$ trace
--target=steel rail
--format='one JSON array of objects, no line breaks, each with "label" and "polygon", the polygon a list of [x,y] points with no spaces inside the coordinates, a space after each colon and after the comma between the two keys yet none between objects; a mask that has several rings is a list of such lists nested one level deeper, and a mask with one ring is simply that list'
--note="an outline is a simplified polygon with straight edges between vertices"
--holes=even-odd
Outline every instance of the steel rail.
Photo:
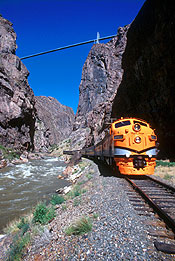
[{"label": "steel rail", "polygon": [[131,180],[129,178],[125,177],[125,178],[132,186],[145,200],[154,210],[159,216],[160,217],[162,218],[169,228],[171,228],[175,235],[175,220],[174,220],[160,207],[144,192]]},{"label": "steel rail", "polygon": [[[93,43],[97,42],[97,39],[92,39],[94,40],[90,40],[74,44],[69,45],[62,47],[61,47],[54,49],[38,53],[26,56],[19,58],[22,60],[35,57],[38,56],[50,53],[62,50],[74,47],[86,44],[92,43],[95,42]],[[103,38],[98,38],[98,40],[104,40],[112,38],[116,36],[117,35],[110,35],[112,36],[101,37]]]}]

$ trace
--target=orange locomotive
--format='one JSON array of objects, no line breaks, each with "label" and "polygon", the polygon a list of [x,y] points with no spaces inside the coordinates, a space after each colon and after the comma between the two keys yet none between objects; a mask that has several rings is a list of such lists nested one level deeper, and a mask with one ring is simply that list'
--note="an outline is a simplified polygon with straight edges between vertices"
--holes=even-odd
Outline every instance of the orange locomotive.
[{"label": "orange locomotive", "polygon": [[121,174],[128,175],[150,175],[154,173],[154,169],[156,164],[156,158],[157,150],[156,145],[157,137],[152,129],[148,123],[143,120],[138,119],[134,118],[122,118],[117,120],[110,125],[109,133],[105,137],[101,142],[94,146],[89,147],[82,150],[82,154],[91,157],[95,157],[99,159],[105,160],[108,164],[117,166]]}]

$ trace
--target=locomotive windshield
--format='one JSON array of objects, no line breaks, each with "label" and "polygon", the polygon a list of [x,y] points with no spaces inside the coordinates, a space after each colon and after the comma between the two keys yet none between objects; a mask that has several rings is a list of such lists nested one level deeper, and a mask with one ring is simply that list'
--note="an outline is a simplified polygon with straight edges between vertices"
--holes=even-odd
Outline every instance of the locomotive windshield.
[{"label": "locomotive windshield", "polygon": [[117,128],[130,125],[131,124],[129,120],[125,121],[119,122],[115,124],[115,128]]},{"label": "locomotive windshield", "polygon": [[147,128],[147,124],[143,122],[139,121],[134,121],[134,124],[138,123],[139,124],[143,126],[146,126]]}]

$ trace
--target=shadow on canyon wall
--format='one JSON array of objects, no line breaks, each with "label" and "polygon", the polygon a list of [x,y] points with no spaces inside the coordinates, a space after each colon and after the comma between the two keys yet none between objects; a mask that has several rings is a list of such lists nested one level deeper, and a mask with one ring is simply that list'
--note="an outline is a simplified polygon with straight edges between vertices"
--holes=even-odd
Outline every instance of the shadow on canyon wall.
[{"label": "shadow on canyon wall", "polygon": [[128,116],[141,118],[149,122],[156,131],[160,145],[160,157],[167,157],[171,159],[175,159],[175,85],[174,87],[175,79],[175,6],[172,0],[165,1],[155,0],[148,0],[144,4],[139,13],[129,28],[127,36],[127,43],[122,62],[122,67],[124,70],[123,78],[114,101],[112,111],[112,116],[115,117]]}]

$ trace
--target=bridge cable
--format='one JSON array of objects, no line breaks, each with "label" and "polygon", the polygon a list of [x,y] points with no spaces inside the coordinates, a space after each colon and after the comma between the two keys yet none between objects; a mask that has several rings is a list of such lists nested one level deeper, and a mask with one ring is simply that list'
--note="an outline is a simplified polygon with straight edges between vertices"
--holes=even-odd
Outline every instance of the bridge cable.
[{"label": "bridge cable", "polygon": [[91,40],[78,43],[70,45],[69,45],[62,47],[58,48],[47,51],[34,54],[27,56],[21,57],[20,59],[22,60],[35,57],[38,56],[50,53],[62,50],[74,47],[82,45],[87,44],[94,42],[95,43],[99,43],[99,40],[103,40],[112,38],[116,36],[117,35],[110,35],[112,36],[101,37],[103,38],[98,38],[98,42],[97,39],[95,39]]}]

